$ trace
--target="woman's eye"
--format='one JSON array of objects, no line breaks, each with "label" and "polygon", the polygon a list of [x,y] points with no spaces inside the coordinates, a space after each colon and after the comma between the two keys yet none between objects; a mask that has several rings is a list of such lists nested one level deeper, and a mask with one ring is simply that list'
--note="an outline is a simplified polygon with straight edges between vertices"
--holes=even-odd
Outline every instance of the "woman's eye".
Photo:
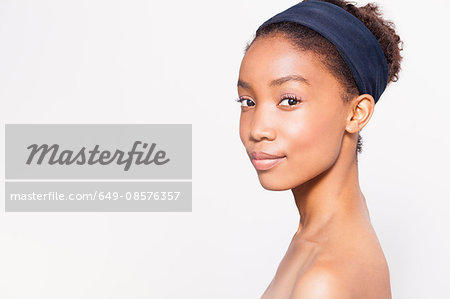
[{"label": "woman's eye", "polygon": [[252,100],[245,98],[240,98],[236,100],[236,101],[241,103],[242,106],[254,106],[255,104]]},{"label": "woman's eye", "polygon": [[[286,97],[281,101],[280,105],[285,106],[291,106],[295,105],[300,102],[300,100],[294,97]],[[284,102],[286,104],[281,104]]]}]

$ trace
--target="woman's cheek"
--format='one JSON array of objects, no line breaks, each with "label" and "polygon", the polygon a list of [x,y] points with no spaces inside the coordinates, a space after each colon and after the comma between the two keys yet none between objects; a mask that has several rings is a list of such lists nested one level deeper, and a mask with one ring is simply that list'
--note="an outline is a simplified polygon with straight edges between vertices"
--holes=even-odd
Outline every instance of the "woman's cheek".
[{"label": "woman's cheek", "polygon": [[295,174],[299,175],[304,179],[309,179],[322,171],[329,163],[333,155],[330,145],[330,121],[317,116],[308,117],[304,114],[303,117],[299,117],[289,125],[285,126],[285,139],[287,142],[287,154],[289,162],[289,166],[295,178]]},{"label": "woman's cheek", "polygon": [[304,146],[309,146],[307,156],[306,154],[308,160],[314,161],[314,168],[316,168],[317,172],[321,172],[329,168],[335,161],[340,151],[341,139],[341,130],[340,126],[337,122],[335,117],[330,117],[325,114],[319,115],[313,119],[310,119],[308,123],[309,129],[305,134],[305,141]]},{"label": "woman's cheek", "polygon": [[248,117],[244,116],[246,115],[241,114],[240,118],[239,129],[239,135],[242,143],[243,143],[246,148],[247,146],[247,141],[249,133],[248,130],[249,130]]},{"label": "woman's cheek", "polygon": [[316,131],[318,130],[317,125],[313,123],[308,119],[304,116],[298,114],[297,117],[290,117],[285,119],[286,122],[284,126],[285,130],[285,139],[289,141],[290,147],[294,152],[303,152],[314,146],[314,140],[317,139]]}]

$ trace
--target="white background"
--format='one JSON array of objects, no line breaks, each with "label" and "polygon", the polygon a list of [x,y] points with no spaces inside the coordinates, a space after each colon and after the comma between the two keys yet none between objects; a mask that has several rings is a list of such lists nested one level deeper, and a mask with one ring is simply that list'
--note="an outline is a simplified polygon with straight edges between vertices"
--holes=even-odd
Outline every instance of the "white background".
[{"label": "white background", "polygon": [[[239,139],[238,131],[240,107],[234,100],[237,96],[236,82],[244,48],[262,21],[298,2],[294,1],[99,1],[42,1],[0,0],[0,109],[1,131],[0,164],[4,170],[4,123],[193,123],[193,213],[4,213],[4,184],[0,184],[1,203],[0,222],[0,298],[258,298],[269,284],[298,224],[299,216],[290,191],[274,192],[263,189]],[[371,217],[390,267],[393,299],[450,298],[450,248],[449,133],[450,129],[449,62],[450,45],[448,36],[450,5],[448,1],[420,1],[378,0],[386,18],[393,20],[405,44],[403,68],[399,81],[390,85],[383,95],[370,122],[363,130],[364,146],[360,159],[361,188],[366,197]]]}]

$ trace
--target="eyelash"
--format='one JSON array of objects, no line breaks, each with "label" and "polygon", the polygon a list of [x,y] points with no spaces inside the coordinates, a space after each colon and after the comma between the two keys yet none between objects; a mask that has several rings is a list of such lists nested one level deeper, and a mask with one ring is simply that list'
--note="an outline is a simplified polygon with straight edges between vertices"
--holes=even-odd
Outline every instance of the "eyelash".
[{"label": "eyelash", "polygon": [[[297,104],[302,102],[302,100],[293,95],[284,95],[281,101],[288,100],[293,100],[297,101]],[[248,100],[253,101],[250,99],[245,97],[241,97],[234,100],[242,104],[243,101]],[[296,105],[281,105],[283,106],[287,106],[292,107]],[[243,106],[246,107],[248,106]]]}]

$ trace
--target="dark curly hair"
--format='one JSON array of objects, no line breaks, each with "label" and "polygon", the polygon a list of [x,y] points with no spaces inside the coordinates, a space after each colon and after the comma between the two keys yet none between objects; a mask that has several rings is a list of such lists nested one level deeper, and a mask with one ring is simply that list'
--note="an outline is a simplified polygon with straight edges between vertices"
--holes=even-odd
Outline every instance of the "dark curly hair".
[{"label": "dark curly hair", "polygon": [[[257,30],[255,36],[251,42],[246,45],[245,52],[247,51],[256,39],[273,34],[278,34],[287,38],[299,49],[303,51],[312,51],[317,54],[320,60],[329,70],[342,84],[342,92],[341,96],[344,101],[349,101],[355,96],[359,95],[359,92],[350,70],[340,55],[335,46],[320,34],[309,28],[300,24],[292,22],[281,22],[269,24]],[[394,23],[384,19],[377,4],[371,3],[358,8],[354,2],[342,0],[320,0],[339,6],[359,19],[370,30],[380,43],[388,63],[389,69],[388,85],[398,80],[401,66],[402,57],[399,51],[403,50],[403,43],[396,32]],[[357,154],[362,153],[362,137],[358,131],[358,139],[356,149]]]}]

